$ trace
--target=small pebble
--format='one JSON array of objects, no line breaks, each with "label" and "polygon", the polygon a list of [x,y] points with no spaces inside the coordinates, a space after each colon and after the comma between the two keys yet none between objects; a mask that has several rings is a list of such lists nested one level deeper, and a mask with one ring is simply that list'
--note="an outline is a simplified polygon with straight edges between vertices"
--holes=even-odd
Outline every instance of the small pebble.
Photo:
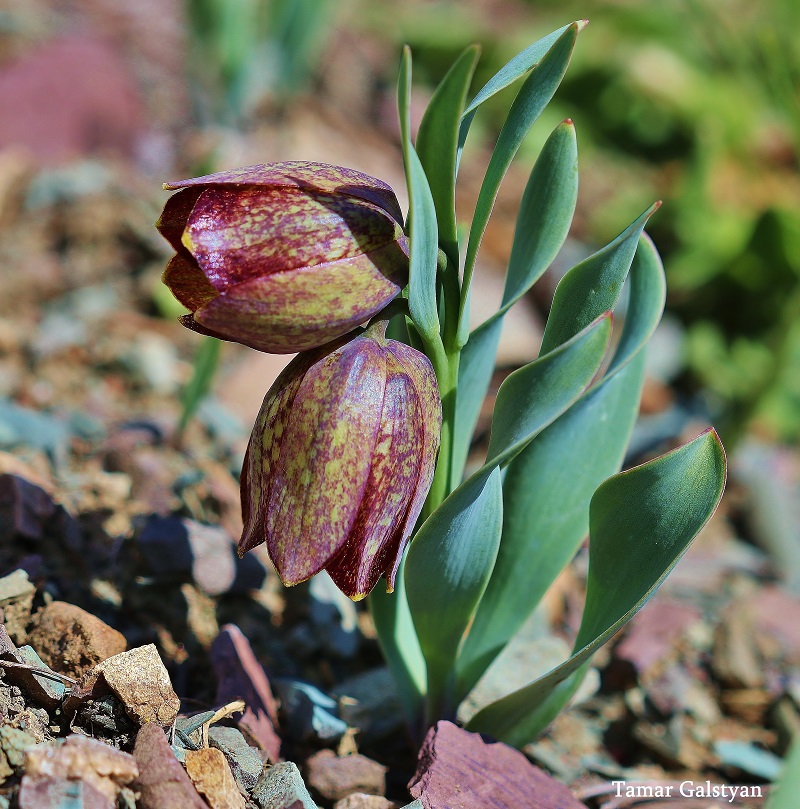
[{"label": "small pebble", "polygon": [[352,793],[357,792],[380,796],[384,795],[386,786],[385,781],[386,767],[360,754],[339,757],[330,750],[321,750],[313,755],[307,760],[305,768],[306,778],[310,789],[324,799],[334,801],[344,798]]},{"label": "small pebble", "polygon": [[79,678],[101,661],[125,651],[128,643],[123,635],[92,614],[74,605],[59,601],[53,601],[35,614],[28,638],[30,644],[53,670]]}]

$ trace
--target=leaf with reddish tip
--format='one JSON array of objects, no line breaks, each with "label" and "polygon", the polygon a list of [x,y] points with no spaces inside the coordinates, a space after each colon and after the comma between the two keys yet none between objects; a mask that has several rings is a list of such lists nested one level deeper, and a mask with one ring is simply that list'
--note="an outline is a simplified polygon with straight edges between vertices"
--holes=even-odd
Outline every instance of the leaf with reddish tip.
[{"label": "leaf with reddish tip", "polygon": [[687,444],[654,460],[610,478],[596,490],[590,505],[590,556],[586,603],[581,624],[571,657],[543,677],[482,709],[469,721],[468,728],[488,733],[513,745],[525,744],[541,732],[572,693],[595,651],[636,614],[660,585],[716,509],[723,491],[726,471],[724,450],[714,430],[708,430]]}]

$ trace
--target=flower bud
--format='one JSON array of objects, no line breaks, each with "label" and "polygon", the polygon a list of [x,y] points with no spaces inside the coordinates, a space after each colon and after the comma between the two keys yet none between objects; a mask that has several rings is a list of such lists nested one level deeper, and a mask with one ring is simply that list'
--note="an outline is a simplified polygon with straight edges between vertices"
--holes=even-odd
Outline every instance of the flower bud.
[{"label": "flower bud", "polygon": [[368,594],[383,574],[391,592],[406,543],[416,523],[432,481],[441,428],[441,405],[435,375],[428,359],[415,349],[384,337],[385,322],[350,341],[296,357],[267,393],[250,439],[242,472],[241,484],[244,531],[239,546],[240,555],[264,542],[283,583],[292,586],[325,569],[343,592],[356,601]]},{"label": "flower bud", "polygon": [[168,200],[156,226],[177,252],[164,271],[163,281],[182,304],[192,311],[181,319],[192,330],[274,353],[292,353],[318,347],[347,333],[376,314],[397,295],[408,280],[408,249],[400,209],[393,191],[386,183],[353,170],[317,163],[289,162],[254,166],[167,184],[166,189],[181,189]]}]

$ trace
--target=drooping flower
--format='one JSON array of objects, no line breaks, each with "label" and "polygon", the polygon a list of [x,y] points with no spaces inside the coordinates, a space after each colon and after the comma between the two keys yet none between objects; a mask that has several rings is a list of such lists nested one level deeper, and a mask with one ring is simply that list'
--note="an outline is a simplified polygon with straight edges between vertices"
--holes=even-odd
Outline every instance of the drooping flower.
[{"label": "drooping flower", "polygon": [[168,201],[156,226],[176,251],[162,278],[178,300],[192,312],[182,318],[184,325],[199,332],[274,353],[292,353],[317,347],[345,334],[374,316],[400,292],[408,277],[408,249],[400,209],[392,189],[381,181],[353,170],[318,163],[288,162],[248,167],[164,185],[168,189],[179,189]]},{"label": "drooping flower", "polygon": [[415,349],[384,337],[385,322],[347,342],[296,357],[268,391],[251,436],[243,468],[241,484],[244,530],[239,546],[240,555],[264,542],[283,582],[292,586],[325,569],[340,589],[355,600],[365,597],[383,574],[391,591],[404,549],[421,511],[433,475],[441,428],[441,405],[435,375],[428,359]]}]

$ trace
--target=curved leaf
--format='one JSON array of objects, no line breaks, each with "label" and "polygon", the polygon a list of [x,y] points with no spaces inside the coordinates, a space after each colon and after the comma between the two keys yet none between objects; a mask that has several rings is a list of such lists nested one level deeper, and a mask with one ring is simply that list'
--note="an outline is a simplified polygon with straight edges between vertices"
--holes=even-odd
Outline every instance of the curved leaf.
[{"label": "curved leaf", "polygon": [[663,266],[657,250],[647,234],[642,232],[630,270],[630,295],[621,336],[611,363],[605,377],[607,379],[619,370],[636,355],[649,340],[661,320],[666,298],[666,281]]},{"label": "curved leaf", "polygon": [[659,207],[661,203],[656,203],[636,220],[612,242],[568,271],[558,284],[543,336],[541,354],[545,354],[571,337],[604,311],[613,310],[620,296],[624,282],[630,268],[641,234],[648,219]]},{"label": "curved leaf", "polygon": [[429,182],[434,201],[439,229],[440,246],[455,267],[459,266],[458,242],[455,203],[456,160],[459,126],[469,87],[480,52],[479,46],[473,45],[466,49],[452,66],[434,93],[423,116],[417,135],[416,149]]},{"label": "curved leaf", "polygon": [[607,312],[564,345],[509,375],[500,387],[494,409],[486,466],[505,464],[523,449],[538,433],[562,414],[584,391],[598,370],[606,351],[611,333],[611,315]]},{"label": "curved leaf", "polygon": [[459,343],[463,346],[468,336],[467,290],[469,289],[477,255],[503,177],[519,147],[532,126],[554,94],[567,68],[580,26],[574,22],[561,34],[524,82],[510,109],[499,135],[480,189],[478,199],[470,229],[464,267],[464,278],[462,292],[462,307],[459,319]]},{"label": "curved leaf", "polygon": [[402,53],[397,92],[402,151],[409,199],[409,210],[406,223],[406,229],[410,237],[409,274],[409,310],[413,321],[426,343],[439,339],[439,324],[436,297],[436,273],[438,249],[438,237],[435,207],[424,169],[411,143],[410,126],[410,102],[412,63],[410,47],[405,46]]},{"label": "curved leaf", "polygon": [[425,663],[414,628],[405,591],[404,572],[404,560],[396,576],[394,593],[389,593],[377,586],[367,598],[382,651],[393,676],[407,717],[412,721],[418,716],[426,686]]},{"label": "curved leaf", "polygon": [[577,145],[574,126],[566,120],[556,128],[545,143],[531,173],[521,201],[501,307],[494,315],[472,332],[461,354],[454,435],[454,469],[459,473],[463,469],[479,413],[491,379],[502,328],[502,320],[508,309],[528,291],[553,261],[567,236],[575,207],[578,183],[577,162]]},{"label": "curved leaf", "polygon": [[436,282],[438,247],[438,236],[436,215],[434,203],[424,170],[413,147],[409,146],[408,157],[407,181],[410,202],[409,221],[410,254],[408,307],[413,321],[426,343],[439,340],[439,323],[436,296]]},{"label": "curved leaf", "polygon": [[[460,128],[458,142],[458,156],[459,160],[470,126],[478,107],[490,98],[513,83],[532,68],[537,65],[559,38],[570,26],[566,25],[529,46],[514,57],[508,62],[485,84],[468,105],[464,111]],[[580,31],[586,24],[586,20],[573,23]]]},{"label": "curved leaf", "polygon": [[453,492],[423,524],[412,543],[406,559],[405,578],[408,602],[421,649],[427,663],[429,693],[441,699],[445,683],[451,673],[458,646],[485,588],[496,557],[502,524],[502,501],[500,471],[496,469],[487,474],[476,476]]},{"label": "curved leaf", "polygon": [[[636,417],[644,374],[644,352],[615,376],[590,391],[531,442],[507,467],[504,483],[504,519],[501,545],[492,575],[457,661],[458,695],[465,696],[535,608],[550,585],[573,557],[589,530],[589,503],[596,488],[621,467]],[[532,560],[532,564],[520,564],[520,560]]]},{"label": "curved leaf", "polygon": [[539,712],[558,686],[589,661],[594,652],[635,615],[662,582],[717,507],[725,485],[725,453],[715,431],[708,430],[684,446],[645,464],[614,476],[600,486],[592,499],[590,509],[590,557],[586,602],[582,622],[571,657],[546,675],[527,686],[485,707],[468,724],[468,729],[486,732],[507,743],[519,746],[531,740],[543,729],[542,719],[547,715]]}]

